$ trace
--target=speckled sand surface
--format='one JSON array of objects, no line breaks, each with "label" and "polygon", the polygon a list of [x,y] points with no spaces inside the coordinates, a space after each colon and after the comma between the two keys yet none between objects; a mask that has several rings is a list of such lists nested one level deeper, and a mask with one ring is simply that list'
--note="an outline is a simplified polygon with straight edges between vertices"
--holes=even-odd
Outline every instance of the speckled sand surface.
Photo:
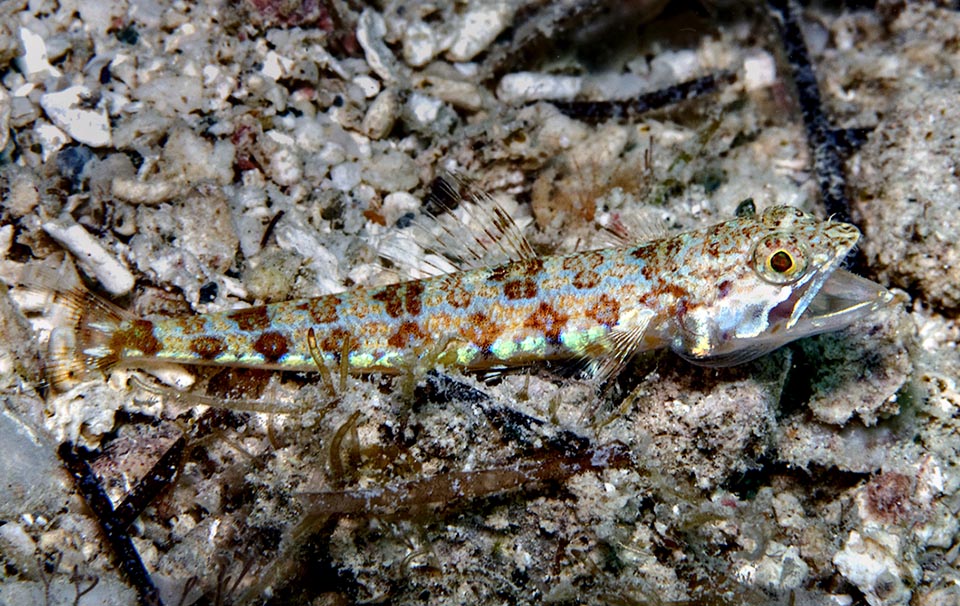
[{"label": "speckled sand surface", "polygon": [[[853,217],[863,230],[862,272],[895,290],[897,304],[842,332],[802,341],[742,367],[719,371],[692,367],[668,354],[641,357],[601,404],[592,385],[537,369],[487,384],[453,375],[476,390],[429,400],[414,386],[424,374],[393,381],[350,379],[333,406],[321,382],[274,378],[260,399],[288,412],[205,412],[207,408],[130,382],[188,384],[190,373],[117,372],[58,395],[38,390],[44,340],[57,319],[45,317],[46,299],[14,286],[38,266],[75,281],[75,267],[98,291],[140,314],[184,314],[322,294],[397,279],[378,259],[417,210],[435,175],[455,169],[497,195],[540,251],[562,251],[599,241],[598,225],[642,233],[651,223],[679,230],[724,220],[749,196],[759,208],[788,203],[822,215],[800,116],[775,33],[761,6],[729,15],[720,3],[638,2],[636,12],[586,20],[542,61],[500,63],[516,33],[549,26],[520,0],[450,3],[388,1],[367,8],[346,0],[170,2],[166,0],[6,0],[0,8],[0,272],[0,335],[0,604],[133,604],[138,595],[56,455],[65,439],[92,451],[91,464],[116,506],[182,434],[190,438],[176,482],[152,501],[128,532],[164,603],[628,604],[954,605],[960,603],[960,392],[959,113],[960,13],[928,3],[879,2],[869,11],[806,10],[802,20],[828,114],[837,128],[873,128],[846,165]],[[736,75],[720,92],[626,121],[591,125],[565,116],[543,99],[628,97],[724,70]],[[442,489],[476,495],[447,503]],[[511,481],[518,469],[544,482]]]}]

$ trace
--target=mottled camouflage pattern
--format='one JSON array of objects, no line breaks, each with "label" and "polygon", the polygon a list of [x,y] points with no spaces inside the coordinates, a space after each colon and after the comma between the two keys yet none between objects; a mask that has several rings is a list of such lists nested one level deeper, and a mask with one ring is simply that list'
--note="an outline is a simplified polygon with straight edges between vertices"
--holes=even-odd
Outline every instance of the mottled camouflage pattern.
[{"label": "mottled camouflage pattern", "polygon": [[527,258],[496,266],[374,288],[219,313],[155,320],[122,320],[109,336],[84,352],[102,368],[115,364],[135,366],[154,361],[299,370],[317,370],[306,336],[312,327],[319,352],[326,364],[336,364],[346,351],[352,372],[401,372],[422,357],[470,370],[515,366],[550,358],[585,357],[613,370],[635,352],[668,346],[692,361],[708,364],[730,364],[745,361],[799,337],[841,327],[890,299],[882,287],[841,271],[865,291],[845,310],[819,305],[830,321],[814,322],[800,316],[860,237],[853,225],[821,221],[790,207],[775,207],[759,215],[737,218],[717,225],[637,245],[541,258]]}]

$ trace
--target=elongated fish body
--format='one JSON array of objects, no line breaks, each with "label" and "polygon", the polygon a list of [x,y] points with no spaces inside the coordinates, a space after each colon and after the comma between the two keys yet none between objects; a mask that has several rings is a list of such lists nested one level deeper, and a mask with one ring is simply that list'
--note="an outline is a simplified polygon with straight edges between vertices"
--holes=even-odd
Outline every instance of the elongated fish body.
[{"label": "elongated fish body", "polygon": [[[501,265],[338,294],[209,314],[157,319],[132,318],[106,304],[77,303],[72,337],[51,340],[55,381],[68,382],[89,371],[162,362],[308,371],[317,369],[317,361],[335,366],[345,354],[351,372],[402,372],[423,356],[434,356],[439,363],[471,370],[517,366],[554,358],[586,357],[611,372],[638,351],[669,347],[692,362],[723,366],[749,360],[798,338],[843,327],[891,300],[884,287],[837,268],[859,238],[858,229],[846,223],[824,222],[791,207],[773,207],[763,213],[636,245],[538,258],[523,258]],[[311,329],[317,344],[312,354],[308,342]]]}]

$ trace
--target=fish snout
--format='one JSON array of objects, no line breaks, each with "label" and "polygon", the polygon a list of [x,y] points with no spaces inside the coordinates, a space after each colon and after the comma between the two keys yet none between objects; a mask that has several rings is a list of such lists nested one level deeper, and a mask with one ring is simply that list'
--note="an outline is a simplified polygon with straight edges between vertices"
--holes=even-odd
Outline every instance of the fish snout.
[{"label": "fish snout", "polygon": [[830,223],[825,228],[825,234],[830,240],[842,245],[849,247],[853,246],[857,243],[861,236],[859,229],[854,225],[847,223]]}]

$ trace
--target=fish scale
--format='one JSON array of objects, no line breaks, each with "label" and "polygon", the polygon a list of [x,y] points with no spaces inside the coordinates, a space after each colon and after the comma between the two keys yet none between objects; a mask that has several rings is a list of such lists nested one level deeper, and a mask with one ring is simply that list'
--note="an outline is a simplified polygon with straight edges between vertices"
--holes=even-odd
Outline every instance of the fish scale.
[{"label": "fish scale", "polygon": [[[344,293],[201,315],[153,319],[135,318],[103,301],[92,305],[90,295],[64,297],[74,308],[74,338],[50,342],[56,381],[67,382],[97,370],[162,362],[308,371],[317,370],[317,362],[336,366],[344,353],[352,373],[401,373],[422,359],[468,370],[513,367],[555,358],[582,358],[592,361],[603,379],[616,371],[636,352],[667,347],[697,364],[724,365],[744,362],[800,337],[841,328],[892,300],[884,287],[837,268],[859,238],[858,230],[849,224],[819,220],[792,207],[773,207],[764,212],[637,245],[542,257],[526,255],[506,263],[378,287],[356,289]],[[308,333],[315,336],[316,350],[312,353]]]}]

